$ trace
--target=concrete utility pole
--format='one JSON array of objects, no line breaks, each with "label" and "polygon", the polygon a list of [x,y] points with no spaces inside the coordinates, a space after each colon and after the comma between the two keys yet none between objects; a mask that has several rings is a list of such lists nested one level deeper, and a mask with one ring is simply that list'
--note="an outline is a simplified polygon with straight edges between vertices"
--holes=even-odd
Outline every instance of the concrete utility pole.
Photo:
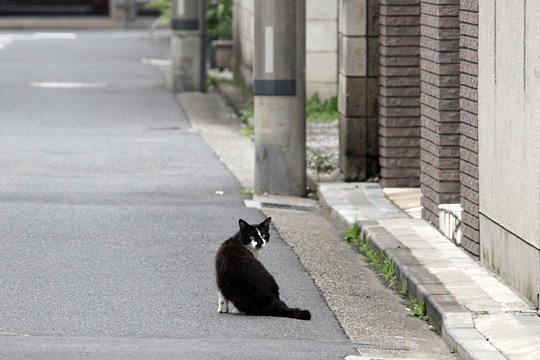
[{"label": "concrete utility pole", "polygon": [[175,91],[206,91],[205,46],[204,40],[205,28],[205,0],[172,0],[172,20],[171,25],[173,32],[171,40],[172,67],[173,75],[173,87]]},{"label": "concrete utility pole", "polygon": [[135,0],[109,0],[109,11],[111,19],[116,20],[124,21],[126,24],[131,21],[134,21],[136,17],[136,4]]},{"label": "concrete utility pole", "polygon": [[257,2],[255,13],[255,64],[253,89],[254,93],[256,162],[255,167],[255,190],[277,195],[304,196],[306,189],[305,80],[305,0],[266,0]]}]

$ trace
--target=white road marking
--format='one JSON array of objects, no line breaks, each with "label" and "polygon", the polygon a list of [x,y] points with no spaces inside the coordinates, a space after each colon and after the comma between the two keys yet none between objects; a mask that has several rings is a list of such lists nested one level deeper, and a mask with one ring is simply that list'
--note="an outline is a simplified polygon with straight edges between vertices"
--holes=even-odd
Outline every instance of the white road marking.
[{"label": "white road marking", "polygon": [[24,34],[16,33],[4,33],[0,34],[0,50],[5,50],[9,44],[15,41],[25,41],[48,40],[73,40],[77,38],[77,33],[59,32],[36,32],[34,33],[28,33]]},{"label": "white road marking", "polygon": [[71,89],[92,88],[106,88],[108,85],[104,83],[94,83],[72,82],[33,82],[29,85],[36,88],[43,88],[66,89]]}]

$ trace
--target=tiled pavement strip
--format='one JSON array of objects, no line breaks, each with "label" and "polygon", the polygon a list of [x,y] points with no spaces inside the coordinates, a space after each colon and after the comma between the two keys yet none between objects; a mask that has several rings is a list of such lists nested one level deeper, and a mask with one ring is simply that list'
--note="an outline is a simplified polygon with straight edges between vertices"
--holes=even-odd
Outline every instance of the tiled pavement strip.
[{"label": "tiled pavement strip", "polygon": [[428,315],[440,325],[443,337],[450,347],[455,349],[462,359],[494,360],[503,359],[540,359],[540,319],[537,312],[498,279],[495,275],[468,256],[464,251],[453,244],[426,221],[409,217],[388,200],[379,186],[372,183],[328,183],[319,185],[319,195],[321,200],[330,210],[337,220],[350,226],[356,222],[360,225],[362,236],[369,238],[371,245],[393,260],[401,280],[408,285],[409,292],[421,302],[425,297]]}]

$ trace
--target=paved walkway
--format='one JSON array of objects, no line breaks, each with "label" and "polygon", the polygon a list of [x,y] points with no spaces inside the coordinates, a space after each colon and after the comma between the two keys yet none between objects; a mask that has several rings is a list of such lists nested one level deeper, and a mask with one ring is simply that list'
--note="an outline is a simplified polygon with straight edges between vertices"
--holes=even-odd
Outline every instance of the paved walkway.
[{"label": "paved walkway", "polygon": [[409,292],[420,301],[426,298],[428,314],[441,324],[443,338],[464,359],[492,360],[507,359],[540,359],[540,319],[537,312],[497,278],[494,274],[469,257],[464,251],[454,245],[424,220],[410,218],[390,202],[377,184],[361,183],[333,183],[319,185],[320,200],[330,209],[336,218],[350,226],[355,223],[359,223],[364,238],[369,240],[373,246],[395,262],[402,281],[408,285]]}]

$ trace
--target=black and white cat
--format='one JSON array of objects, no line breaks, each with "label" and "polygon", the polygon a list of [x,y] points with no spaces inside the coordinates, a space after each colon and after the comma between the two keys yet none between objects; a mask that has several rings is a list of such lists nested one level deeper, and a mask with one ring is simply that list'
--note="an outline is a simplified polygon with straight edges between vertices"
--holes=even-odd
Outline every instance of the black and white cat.
[{"label": "black and white cat", "polygon": [[237,234],[225,241],[218,250],[215,261],[217,286],[219,290],[219,298],[218,313],[225,313],[229,312],[229,301],[241,312],[250,315],[261,315],[294,318],[304,320],[311,320],[311,315],[309,311],[296,308],[289,308],[279,297],[279,288],[273,276],[269,273],[258,259],[260,251],[269,241],[269,228],[271,219],[270,217],[259,224],[251,225],[240,218],[239,223],[240,229]]}]

